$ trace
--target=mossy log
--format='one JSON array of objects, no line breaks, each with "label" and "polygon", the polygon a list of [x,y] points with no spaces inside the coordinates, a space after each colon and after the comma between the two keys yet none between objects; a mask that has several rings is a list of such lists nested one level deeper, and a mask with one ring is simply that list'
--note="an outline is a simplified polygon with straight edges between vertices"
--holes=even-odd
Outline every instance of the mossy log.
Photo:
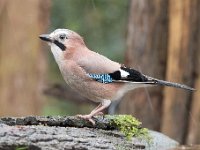
[{"label": "mossy log", "polygon": [[84,127],[101,129],[108,130],[113,129],[117,129],[116,126],[111,125],[112,120],[104,117],[102,116],[94,117],[95,123],[95,125],[91,124],[92,123],[86,120],[82,119],[81,119],[75,116],[49,116],[45,117],[39,116],[28,116],[26,117],[4,117],[0,118],[0,122],[11,126],[16,125],[42,125],[49,126],[68,127],[75,127],[80,128]]},{"label": "mossy log", "polygon": [[[177,146],[178,143],[171,139],[159,133],[150,130],[150,135],[154,138],[150,146],[147,141],[140,138],[134,137],[130,139],[132,140],[127,140],[122,133],[117,130],[117,127],[113,121],[116,116],[111,116],[107,117],[99,116],[94,118],[96,124],[94,125],[87,121],[73,116],[67,116],[63,117],[59,116],[50,117],[32,116],[26,117],[6,117],[0,118],[0,149],[15,149],[13,150],[20,149],[77,149],[81,150],[92,149],[144,149],[147,147],[167,147],[169,148]],[[139,124],[135,127],[141,128]]]}]

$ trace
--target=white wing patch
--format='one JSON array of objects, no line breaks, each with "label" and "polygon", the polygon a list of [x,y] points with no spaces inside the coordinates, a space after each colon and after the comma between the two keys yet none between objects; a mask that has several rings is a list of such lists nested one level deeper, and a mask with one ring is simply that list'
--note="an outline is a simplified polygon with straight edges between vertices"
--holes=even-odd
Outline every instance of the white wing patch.
[{"label": "white wing patch", "polygon": [[119,69],[120,73],[121,73],[121,77],[124,78],[126,78],[129,74],[130,76],[130,73],[121,69]]}]

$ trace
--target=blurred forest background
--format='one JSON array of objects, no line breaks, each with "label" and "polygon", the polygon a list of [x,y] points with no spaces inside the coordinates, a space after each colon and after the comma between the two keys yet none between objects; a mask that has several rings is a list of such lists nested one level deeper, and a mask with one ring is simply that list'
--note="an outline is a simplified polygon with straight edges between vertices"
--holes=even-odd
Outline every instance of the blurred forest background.
[{"label": "blurred forest background", "polygon": [[160,131],[169,136],[182,143],[191,144],[200,144],[200,33],[200,0],[160,0],[162,1],[153,0],[77,0],[0,0],[0,116],[50,115],[75,115],[81,113],[88,113],[97,105],[85,99],[67,87],[50,52],[50,48],[39,40],[38,35],[45,33],[49,33],[58,28],[67,28],[75,31],[82,35],[89,48],[106,56],[111,59],[135,68],[143,73],[157,78],[186,84],[197,89],[195,93],[167,87],[142,88],[130,92],[125,96],[122,101],[114,103],[107,111],[118,114],[131,114],[143,122],[143,126],[155,130]]}]

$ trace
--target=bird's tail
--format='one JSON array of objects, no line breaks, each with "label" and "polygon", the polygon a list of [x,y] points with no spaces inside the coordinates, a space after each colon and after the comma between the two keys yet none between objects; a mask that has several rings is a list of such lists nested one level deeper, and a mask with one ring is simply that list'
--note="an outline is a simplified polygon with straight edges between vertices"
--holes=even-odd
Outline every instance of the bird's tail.
[{"label": "bird's tail", "polygon": [[151,81],[153,81],[153,83],[159,85],[168,86],[172,87],[179,88],[191,91],[195,91],[195,89],[190,87],[186,85],[181,84],[172,82],[161,80],[149,77],[147,78]]}]

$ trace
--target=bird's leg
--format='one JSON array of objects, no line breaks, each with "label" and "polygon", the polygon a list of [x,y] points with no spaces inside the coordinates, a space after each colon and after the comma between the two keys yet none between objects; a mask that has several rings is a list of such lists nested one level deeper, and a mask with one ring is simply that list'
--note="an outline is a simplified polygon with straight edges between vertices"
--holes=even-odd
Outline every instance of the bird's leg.
[{"label": "bird's leg", "polygon": [[[91,113],[93,113],[99,108],[103,105],[102,104],[101,102],[96,108],[91,111]],[[94,115],[103,115],[103,112],[99,112]]]},{"label": "bird's leg", "polygon": [[86,115],[78,115],[78,117],[85,119],[89,121],[90,121],[94,126],[95,122],[92,118],[93,116],[99,113],[106,108],[111,104],[111,101],[109,100],[103,100],[100,105],[97,106],[90,114]]},{"label": "bird's leg", "polygon": [[[97,107],[92,110],[91,113],[93,113],[99,108],[102,106],[101,102]],[[85,116],[87,115],[82,115],[78,114],[77,116],[81,118],[84,116]]]}]

